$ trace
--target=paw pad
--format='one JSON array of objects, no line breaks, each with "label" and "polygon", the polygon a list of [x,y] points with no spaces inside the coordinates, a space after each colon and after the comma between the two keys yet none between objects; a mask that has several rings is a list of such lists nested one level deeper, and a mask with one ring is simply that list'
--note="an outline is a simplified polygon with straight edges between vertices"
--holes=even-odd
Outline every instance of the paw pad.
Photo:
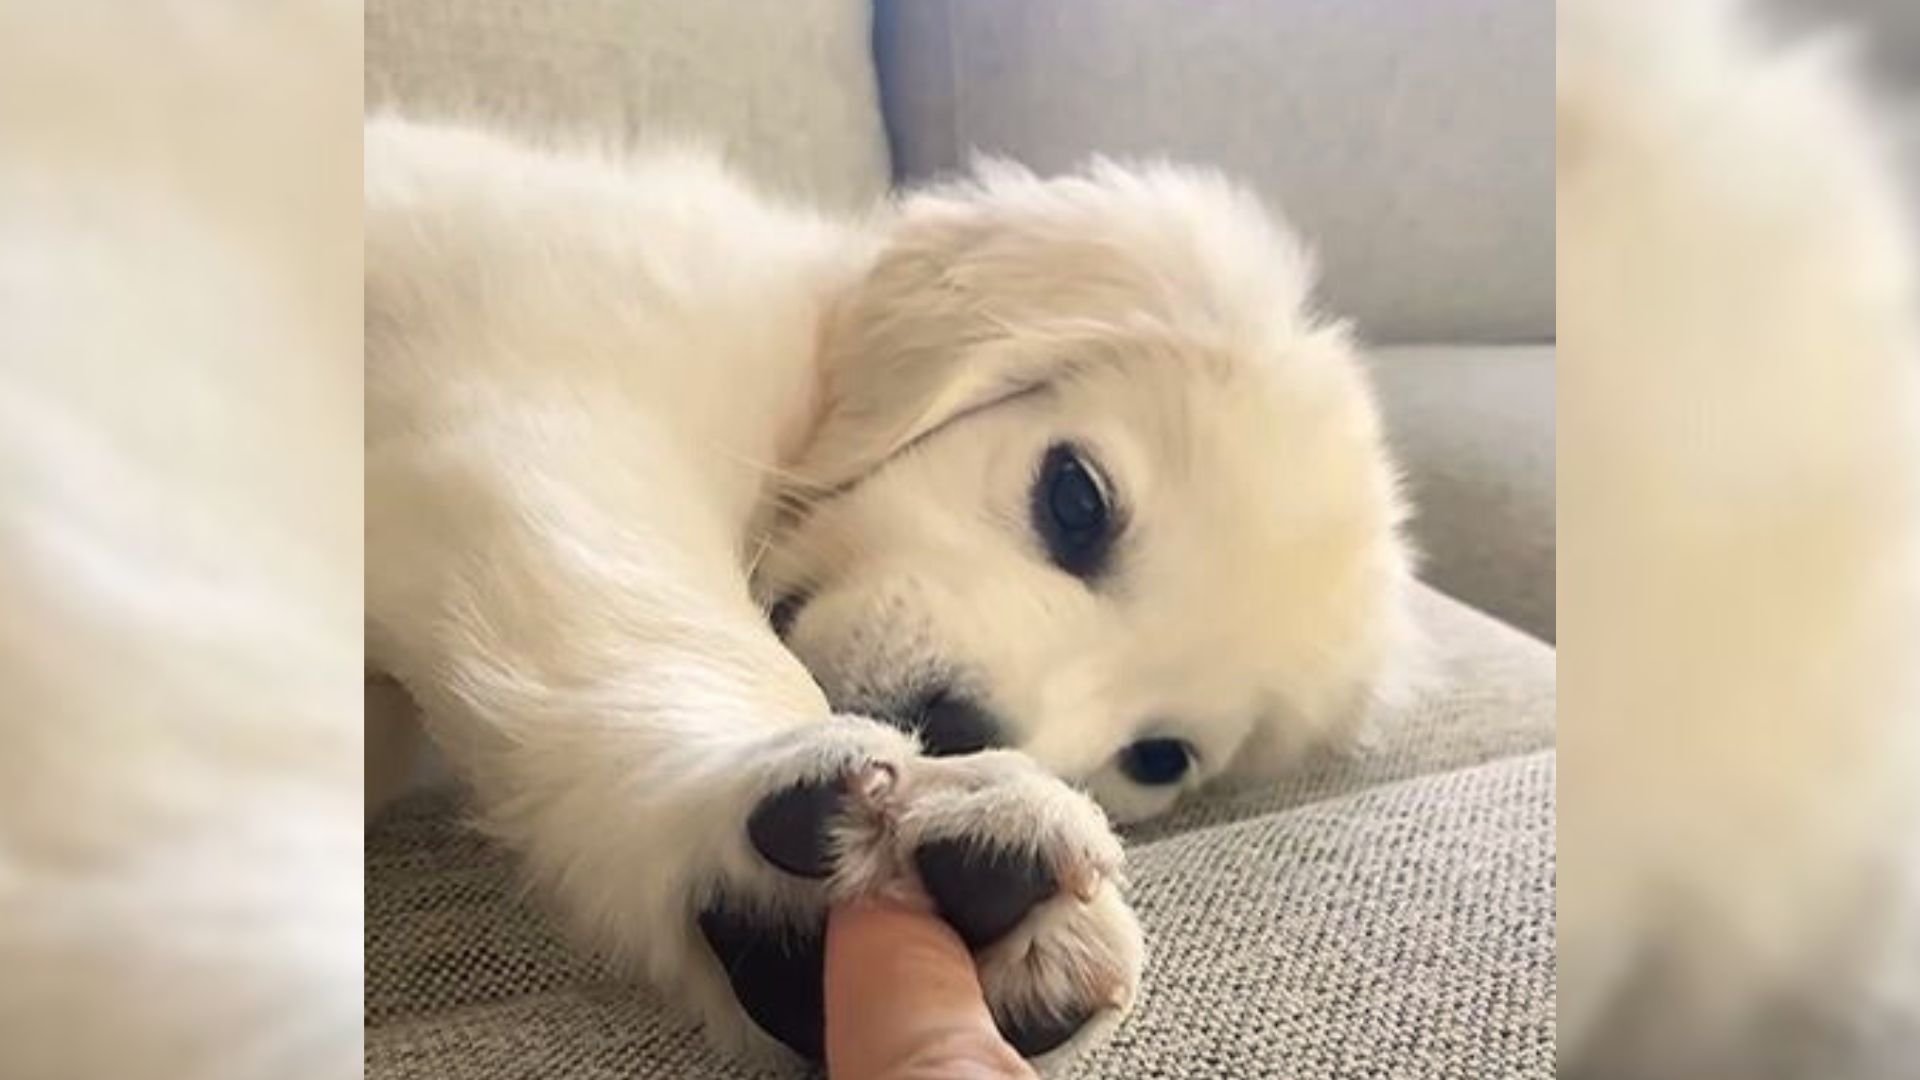
[{"label": "paw pad", "polygon": [[701,912],[698,919],[701,932],[721,965],[740,1006],[762,1030],[808,1060],[818,1062],[824,1059],[824,921],[810,929],[785,931],[752,921],[721,906]]},{"label": "paw pad", "polygon": [[[1046,787],[1006,787],[997,803],[974,804],[984,776],[988,788],[1022,779],[1006,762],[982,754],[953,776],[918,758],[919,771],[902,776],[899,767],[874,761],[830,778],[800,782],[767,795],[750,813],[745,832],[758,855],[783,872],[862,895],[898,884],[923,895],[983,965],[991,965],[1022,990],[1011,997],[987,980],[1001,1034],[1024,1057],[1042,1056],[1069,1042],[1102,1012],[1125,1002],[1106,991],[1097,959],[1077,950],[1113,948],[1115,941],[1088,935],[1094,900],[1110,870],[1097,845],[1067,843],[1059,836],[1035,845],[993,841],[1008,816],[1033,815],[1055,805],[1037,797]],[[749,908],[724,900],[698,915],[699,927],[746,1015],[766,1033],[806,1059],[819,1062],[824,1052],[825,915],[797,928],[741,914]],[[834,832],[844,815],[857,822],[886,822],[853,853],[860,861],[837,865]],[[1037,907],[1059,897],[1069,906],[1031,941],[1009,939]],[[1008,835],[1032,835],[1030,830],[1005,830]]]},{"label": "paw pad", "polygon": [[961,839],[931,841],[916,850],[914,857],[922,882],[940,914],[958,933],[971,949],[978,950],[992,944],[1014,928],[1034,906],[1059,891],[1055,876],[1035,858],[989,848]]},{"label": "paw pad", "polygon": [[778,792],[762,801],[750,815],[747,826],[748,836],[755,850],[771,864],[795,876],[817,879],[827,878],[833,869],[827,842],[827,822],[839,812],[846,797],[845,784],[836,778],[797,785]]}]

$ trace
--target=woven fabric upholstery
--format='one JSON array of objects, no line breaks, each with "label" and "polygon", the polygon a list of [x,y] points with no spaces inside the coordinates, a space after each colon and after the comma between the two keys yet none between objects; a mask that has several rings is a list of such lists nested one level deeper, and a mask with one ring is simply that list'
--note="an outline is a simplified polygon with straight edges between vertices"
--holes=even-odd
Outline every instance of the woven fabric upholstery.
[{"label": "woven fabric upholstery", "polygon": [[[1324,759],[1283,785],[1215,794],[1131,835],[1131,896],[1149,937],[1150,961],[1139,1007],[1113,1038],[1075,1063],[1069,1075],[1092,1078],[1271,1077],[1548,1078],[1554,1063],[1553,652],[1535,640],[1431,593],[1420,613],[1439,650],[1429,690],[1415,706],[1381,719],[1370,750]],[[651,992],[570,951],[516,886],[510,857],[463,827],[456,793],[414,795],[376,822],[367,835],[367,1076],[372,1080],[503,1080],[520,1077],[723,1080],[794,1075],[723,1062]]]},{"label": "woven fabric upholstery", "polygon": [[369,111],[393,109],[415,117],[476,119],[541,140],[587,139],[596,144],[640,146],[687,138],[713,147],[771,192],[836,209],[864,209],[886,192],[890,168],[870,49],[871,8],[865,0],[728,0],[724,3],[675,0],[366,0],[365,95]]},{"label": "woven fabric upholstery", "polygon": [[899,180],[915,182],[963,168],[974,151],[1010,156],[1046,174],[1075,167],[1094,153],[1125,158],[1170,158],[1219,168],[1256,188],[1318,249],[1328,309],[1356,320],[1371,340],[1387,342],[1538,342],[1554,334],[1554,15],[1542,0],[1212,0],[877,0],[876,57]]},{"label": "woven fabric upholstery", "polygon": [[1415,511],[1412,533],[1421,551],[1424,574],[1445,592],[1551,643],[1556,637],[1556,375],[1553,346],[1439,345],[1376,348],[1366,351],[1391,443],[1404,470]]}]

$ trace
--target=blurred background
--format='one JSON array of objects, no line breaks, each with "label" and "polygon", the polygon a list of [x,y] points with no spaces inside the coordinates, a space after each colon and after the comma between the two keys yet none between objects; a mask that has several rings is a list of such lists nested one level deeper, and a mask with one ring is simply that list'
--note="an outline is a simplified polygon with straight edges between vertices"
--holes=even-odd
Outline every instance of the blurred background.
[{"label": "blurred background", "polygon": [[1561,1074],[1584,1077],[1905,1077],[1920,1058],[1920,831],[1913,794],[1920,784],[1920,287],[1916,287],[1914,93],[1920,11],[1903,2],[1662,3],[1657,0],[1562,0],[1558,6],[1557,139],[1558,520],[1565,538],[1557,587],[1561,688],[1557,944]]},{"label": "blurred background", "polygon": [[360,7],[332,0],[85,0],[76,4],[0,0],[0,1076],[37,1080],[357,1077],[361,1068],[359,262]]},{"label": "blurred background", "polygon": [[1792,0],[1778,12],[1793,27],[1805,32],[1837,27],[1858,36],[1871,69],[1884,79],[1902,88],[1911,88],[1920,77],[1920,10],[1902,0]]}]

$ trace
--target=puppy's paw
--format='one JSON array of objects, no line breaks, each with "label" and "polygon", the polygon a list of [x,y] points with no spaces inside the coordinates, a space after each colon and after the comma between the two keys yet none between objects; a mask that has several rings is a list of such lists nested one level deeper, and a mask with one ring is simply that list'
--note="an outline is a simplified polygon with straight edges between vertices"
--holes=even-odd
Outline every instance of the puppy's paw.
[{"label": "puppy's paw", "polygon": [[[751,858],[722,861],[727,869],[696,917],[700,933],[718,963],[734,1002],[759,1031],[809,1060],[820,1061],[823,1053],[822,980],[826,894],[824,884],[831,871],[830,824],[843,815],[847,800],[878,798],[875,786],[890,783],[917,748],[909,735],[865,719],[842,717],[829,723],[791,731],[769,746],[752,784],[744,830]],[[722,1005],[708,1005],[708,1023],[723,1040],[738,1024]]]},{"label": "puppy's paw", "polygon": [[956,757],[914,759],[888,781],[847,802],[833,834],[834,893],[842,897],[873,895],[929,905],[958,932],[975,954],[989,1005],[1007,1040],[1027,1058],[1055,1058],[1109,1030],[1131,1005],[1138,985],[1144,947],[1137,924],[1119,893],[1122,847],[1095,803],[1015,751],[995,751]]},{"label": "puppy's paw", "polygon": [[[951,924],[974,953],[989,1006],[1007,1041],[1044,1065],[1108,1031],[1133,1003],[1144,951],[1137,925],[1118,892],[1122,848],[1095,803],[1014,751],[994,751],[944,759],[874,753],[844,755],[840,770],[814,770],[766,795],[748,816],[747,833],[755,852],[785,875],[822,882],[822,900],[880,897],[934,912]],[[730,906],[715,906],[701,914],[700,926],[744,1010],[760,1028],[803,1056],[819,1060],[822,1045],[821,988],[824,924],[818,914],[796,926]]]},{"label": "puppy's paw", "polygon": [[824,880],[833,874],[837,862],[830,827],[853,806],[881,802],[897,780],[900,765],[884,758],[857,755],[849,758],[827,774],[801,781],[767,796],[756,807],[747,821],[747,837],[760,856],[779,869],[798,877]]},{"label": "puppy's paw", "polygon": [[1070,1057],[1078,1048],[1105,1038],[1132,1006],[1138,987],[1144,949],[1139,926],[1112,880],[1101,881],[1091,900],[1062,900],[1041,905],[996,944],[976,954],[983,988],[1002,1035],[1024,1056],[1046,1062]]}]

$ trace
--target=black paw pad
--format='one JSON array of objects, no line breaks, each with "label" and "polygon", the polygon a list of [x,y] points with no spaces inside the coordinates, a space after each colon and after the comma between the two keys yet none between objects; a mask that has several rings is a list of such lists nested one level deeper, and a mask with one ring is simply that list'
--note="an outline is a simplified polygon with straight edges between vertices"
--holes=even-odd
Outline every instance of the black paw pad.
[{"label": "black paw pad", "polygon": [[735,996],[746,1013],[762,1030],[808,1060],[818,1063],[824,1059],[824,921],[810,928],[785,931],[758,924],[722,907],[701,911],[698,921],[703,935],[725,971]]},{"label": "black paw pad", "polygon": [[1053,874],[1035,858],[986,848],[964,839],[931,841],[915,851],[915,861],[922,880],[941,917],[953,927],[970,948],[978,949],[996,942],[1022,920],[1033,906],[1056,893],[1058,886]]},{"label": "black paw pad", "polygon": [[845,795],[843,782],[837,778],[798,785],[779,791],[763,800],[750,815],[747,825],[748,838],[761,856],[778,868],[798,876],[817,879],[829,876],[833,862],[828,849],[827,825],[830,818],[839,812]]},{"label": "black paw pad", "polygon": [[1034,1058],[1053,1050],[1066,1042],[1090,1021],[1097,1010],[1090,1008],[1071,1013],[1064,1018],[1056,1020],[1038,1020],[1023,1024],[1001,1026],[1001,1035],[1022,1057]]}]

